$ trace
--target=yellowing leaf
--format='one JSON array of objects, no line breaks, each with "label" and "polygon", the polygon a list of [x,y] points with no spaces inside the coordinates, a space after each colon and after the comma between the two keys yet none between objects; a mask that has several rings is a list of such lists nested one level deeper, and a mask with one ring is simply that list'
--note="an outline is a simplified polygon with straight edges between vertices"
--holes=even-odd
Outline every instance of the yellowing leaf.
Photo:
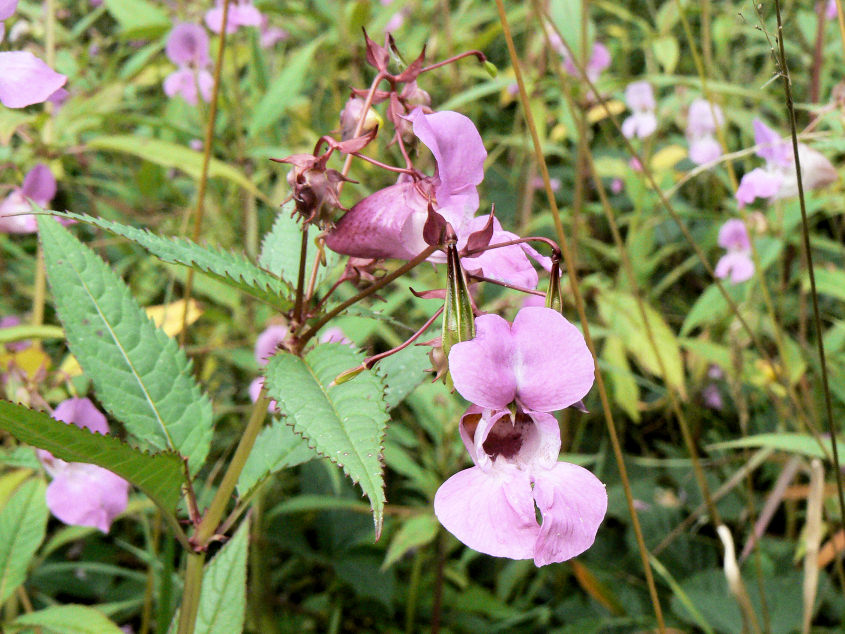
[{"label": "yellowing leaf", "polygon": [[608,115],[608,111],[615,116],[622,113],[626,110],[626,106],[621,100],[610,100],[604,105],[597,105],[590,108],[587,113],[586,117],[589,124],[593,124],[605,119]]},{"label": "yellowing leaf", "polygon": [[[181,331],[183,320],[183,313],[186,300],[182,299],[165,305],[161,305],[151,306],[145,309],[147,314],[153,321],[157,327],[162,329],[167,335],[173,337]],[[188,306],[187,314],[184,320],[187,326],[193,324],[203,313],[195,299],[191,299]]]},{"label": "yellowing leaf", "polygon": [[23,350],[15,352],[10,352],[0,355],[0,369],[7,371],[12,365],[24,371],[28,378],[34,379],[39,370],[48,368],[52,362],[49,357],[39,345],[33,345]]},{"label": "yellowing leaf", "polygon": [[[144,310],[156,326],[161,329],[170,337],[177,335],[182,330],[182,315],[185,305],[184,298],[164,305],[157,305],[148,307]],[[82,370],[73,354],[68,354],[60,366],[59,371],[70,377],[82,375]],[[187,326],[193,324],[202,314],[199,303],[191,299],[188,308],[188,313],[185,321]]]},{"label": "yellowing leaf", "polygon": [[687,149],[678,145],[671,145],[663,148],[654,154],[650,162],[651,169],[655,171],[664,171],[672,168],[681,160],[687,156]]}]

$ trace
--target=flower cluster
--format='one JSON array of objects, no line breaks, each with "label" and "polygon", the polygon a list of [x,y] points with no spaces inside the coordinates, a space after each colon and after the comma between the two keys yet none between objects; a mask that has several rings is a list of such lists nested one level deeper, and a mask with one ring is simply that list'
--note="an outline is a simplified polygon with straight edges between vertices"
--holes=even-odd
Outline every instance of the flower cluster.
[{"label": "flower cluster", "polygon": [[179,95],[191,105],[197,105],[199,95],[206,102],[210,101],[213,79],[208,69],[211,64],[208,52],[209,46],[208,36],[203,28],[197,24],[181,23],[174,27],[168,37],[166,51],[168,58],[179,67],[164,80],[164,92],[170,97]]},{"label": "flower cluster", "polygon": [[625,92],[625,102],[634,113],[623,121],[622,132],[628,138],[638,137],[644,139],[652,135],[657,130],[657,120],[655,112],[656,104],[653,89],[647,81],[638,81],[627,85]]}]

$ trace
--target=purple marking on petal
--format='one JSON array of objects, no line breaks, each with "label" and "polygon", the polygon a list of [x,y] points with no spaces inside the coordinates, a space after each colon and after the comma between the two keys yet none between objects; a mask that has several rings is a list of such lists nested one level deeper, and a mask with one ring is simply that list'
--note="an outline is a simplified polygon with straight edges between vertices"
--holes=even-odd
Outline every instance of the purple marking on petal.
[{"label": "purple marking on petal", "polygon": [[477,317],[475,321],[476,335],[474,339],[453,345],[449,353],[449,368],[456,390],[467,400],[486,408],[503,409],[515,399],[517,382],[514,372],[514,358],[516,353],[510,327],[507,321],[497,315],[487,314]]},{"label": "purple marking on petal", "polygon": [[[435,191],[439,206],[454,205],[448,199],[455,195],[476,195],[475,207],[477,208],[477,192],[475,188],[484,179],[483,165],[487,155],[481,137],[472,121],[464,115],[449,111],[438,112],[427,115],[418,107],[406,117],[413,123],[414,134],[429,148],[436,160],[440,182]],[[471,199],[462,201],[462,205],[471,205]]]},{"label": "purple marking on petal", "polygon": [[0,0],[0,21],[5,20],[12,16],[17,8],[18,0]]},{"label": "purple marking on petal", "polygon": [[178,66],[191,65],[198,67],[204,67],[210,63],[208,51],[209,47],[209,37],[201,25],[190,23],[180,23],[171,30],[166,45],[166,53],[169,59]]},{"label": "purple marking on petal", "polygon": [[589,471],[579,466],[564,462],[559,462],[551,469],[533,473],[534,487],[533,491],[534,499],[543,517],[535,548],[534,561],[537,566],[560,562],[573,558],[586,550],[593,544],[598,529],[606,513],[608,500],[604,484]]},{"label": "purple marking on petal", "polygon": [[460,420],[459,427],[459,432],[462,440],[474,464],[478,466],[478,458],[476,449],[475,436],[477,426],[481,420],[485,410],[477,405],[471,404],[465,411]]},{"label": "purple marking on petal", "polygon": [[498,469],[486,473],[476,466],[453,475],[438,490],[434,499],[434,511],[442,525],[459,540],[472,549],[490,555],[515,559],[529,559],[533,557],[535,544],[539,528],[536,521],[530,481],[528,474],[514,468]]},{"label": "purple marking on petal", "polygon": [[107,534],[114,518],[125,510],[128,500],[129,483],[106,469],[93,465],[81,463],[69,463],[58,469],[55,478],[47,488],[46,495],[46,503],[53,515],[66,524],[95,527]]},{"label": "purple marking on petal", "polygon": [[525,409],[546,412],[562,409],[580,401],[589,391],[593,384],[595,371],[593,358],[580,331],[557,311],[543,307],[521,309],[515,319],[511,330],[515,352],[513,360],[513,370],[517,384],[517,399]]},{"label": "purple marking on petal", "polygon": [[38,163],[27,173],[24,179],[21,190],[23,195],[30,198],[40,206],[45,206],[56,196],[57,184],[55,178],[49,168],[45,164]]},{"label": "purple marking on petal", "polygon": [[52,416],[56,420],[75,425],[79,427],[88,429],[93,432],[107,435],[109,430],[107,421],[105,417],[88,398],[71,398],[61,402],[54,410]]},{"label": "purple marking on petal", "polygon": [[27,51],[0,52],[0,102],[8,108],[19,108],[43,102],[66,83],[67,77],[54,71],[45,63]]},{"label": "purple marking on petal", "polygon": [[254,348],[254,355],[257,362],[261,367],[267,365],[269,358],[278,352],[278,347],[285,339],[289,332],[288,327],[280,325],[272,325],[268,327],[257,337]]}]

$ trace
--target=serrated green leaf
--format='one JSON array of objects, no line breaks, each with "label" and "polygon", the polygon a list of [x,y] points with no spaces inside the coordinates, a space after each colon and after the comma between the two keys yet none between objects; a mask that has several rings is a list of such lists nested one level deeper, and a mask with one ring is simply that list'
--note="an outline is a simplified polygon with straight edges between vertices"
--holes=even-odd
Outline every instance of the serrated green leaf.
[{"label": "serrated green leaf", "polygon": [[[166,141],[134,135],[117,135],[113,136],[102,136],[92,139],[86,143],[86,148],[118,152],[132,155],[167,168],[177,168],[195,179],[200,179],[202,171],[203,154],[187,147]],[[261,191],[239,170],[217,159],[210,158],[208,173],[209,178],[224,178],[246,190],[251,194],[269,203],[267,196]]]},{"label": "serrated green leaf", "polygon": [[39,478],[30,480],[21,485],[0,513],[0,604],[4,603],[19,585],[25,581],[27,569],[32,557],[44,539],[48,514],[45,497],[45,482]]},{"label": "serrated green leaf", "polygon": [[301,464],[315,457],[315,452],[309,448],[305,439],[295,433],[291,427],[280,421],[274,421],[271,425],[263,429],[256,440],[255,445],[246,462],[239,478],[237,488],[239,497],[244,497],[261,481],[268,476],[281,470]]},{"label": "serrated green leaf", "polygon": [[380,534],[383,519],[384,487],[381,458],[383,437],[388,420],[380,377],[371,371],[363,372],[350,381],[330,387],[331,382],[342,372],[358,365],[363,361],[363,355],[342,344],[322,344],[313,349],[302,359],[290,354],[277,354],[271,358],[266,369],[266,383],[269,393],[296,432],[302,434],[319,454],[338,464],[351,479],[359,484],[369,499],[373,511],[376,535]]},{"label": "serrated green leaf", "polygon": [[248,137],[255,137],[262,131],[276,123],[285,113],[292,100],[298,97],[308,75],[308,68],[315,52],[322,41],[323,37],[318,37],[311,42],[294,53],[286,60],[282,71],[271,83],[258,104],[253,110],[248,129]]},{"label": "serrated green leaf", "polygon": [[[291,214],[294,210],[294,203],[290,201],[281,207],[271,230],[263,238],[259,264],[264,269],[279,277],[294,288],[298,275],[301,247],[302,227]],[[326,248],[323,253],[327,264],[318,268],[315,287],[323,281],[327,271],[331,269],[340,257]],[[306,284],[311,273],[318,252],[313,240],[317,232],[311,231],[306,254]]]},{"label": "serrated green leaf", "polygon": [[644,301],[644,309],[657,350],[656,352],[650,340],[636,299],[627,293],[603,291],[598,299],[599,311],[603,320],[610,330],[620,338],[629,354],[646,370],[657,376],[662,376],[661,362],[666,375],[663,380],[676,389],[682,398],[686,398],[683,363],[678,342],[675,335],[658,312]]},{"label": "serrated green leaf", "polygon": [[191,364],[176,342],[156,327],[137,303],[122,280],[94,253],[80,242],[54,219],[46,216],[38,216],[39,236],[43,246],[47,271],[57,312],[64,326],[70,348],[88,377],[93,381],[100,401],[136,437],[160,449],[172,449],[187,458],[192,472],[198,471],[208,453],[212,432],[211,403],[201,391],[191,373]]},{"label": "serrated green leaf", "polygon": [[40,627],[45,634],[122,634],[122,630],[102,613],[91,607],[71,604],[53,606],[34,612],[20,616],[12,623],[12,627]]},{"label": "serrated green leaf", "polygon": [[433,515],[423,514],[411,518],[403,524],[392,539],[383,563],[381,567],[383,570],[389,567],[406,554],[409,550],[423,546],[429,543],[436,537],[439,527],[438,521]]},{"label": "serrated green leaf", "polygon": [[269,304],[280,311],[287,311],[293,304],[288,298],[294,292],[281,280],[255,265],[243,256],[216,248],[202,246],[184,238],[175,238],[159,236],[146,230],[82,214],[53,211],[53,215],[69,218],[90,224],[126,238],[139,245],[164,262],[191,267]]},{"label": "serrated green leaf", "polygon": [[382,377],[386,385],[385,400],[388,411],[395,407],[422,382],[431,377],[431,373],[427,370],[432,366],[428,356],[429,347],[412,345],[380,361],[376,366],[376,370]]},{"label": "serrated green leaf", "polygon": [[150,455],[134,449],[116,437],[97,434],[76,426],[55,420],[45,413],[32,410],[17,404],[0,401],[0,427],[20,441],[51,452],[56,457],[69,462],[86,462],[105,468],[128,480],[142,491],[165,512],[172,513],[181,495],[181,486],[184,480],[183,464],[179,456],[171,452]]}]

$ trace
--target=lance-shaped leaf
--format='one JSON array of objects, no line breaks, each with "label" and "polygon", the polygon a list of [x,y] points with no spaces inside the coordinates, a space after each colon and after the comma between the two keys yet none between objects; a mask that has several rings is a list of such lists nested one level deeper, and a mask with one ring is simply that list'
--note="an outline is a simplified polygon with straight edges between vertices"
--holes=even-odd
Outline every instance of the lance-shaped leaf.
[{"label": "lance-shaped leaf", "polygon": [[353,379],[338,385],[331,385],[333,379],[346,370],[360,365],[364,356],[343,344],[323,344],[310,351],[303,359],[290,354],[278,354],[272,357],[266,369],[266,383],[269,393],[296,432],[303,435],[316,452],[338,464],[351,479],[359,484],[369,499],[374,515],[376,538],[380,535],[383,518],[384,494],[383,467],[381,458],[383,437],[388,419],[384,398],[384,387],[379,377],[371,371],[363,372]]},{"label": "lance-shaped leaf", "polygon": [[280,279],[255,265],[243,256],[216,248],[203,246],[184,238],[174,238],[158,236],[146,230],[83,214],[51,211],[56,216],[73,219],[99,227],[114,234],[124,237],[139,245],[164,262],[184,265],[195,269],[267,303],[280,311],[286,311],[293,305],[289,298],[293,293],[292,289]]},{"label": "lance-shaped leaf", "polygon": [[56,605],[20,616],[13,622],[13,627],[21,626],[25,628],[32,627],[40,627],[42,631],[51,634],[124,634],[122,630],[102,613],[90,606],[73,605]]},{"label": "lance-shaped leaf", "polygon": [[180,497],[184,474],[183,464],[179,456],[172,452],[149,454],[134,449],[116,437],[93,433],[86,429],[55,420],[45,413],[31,410],[24,406],[0,400],[0,428],[24,443],[49,451],[56,457],[66,461],[91,463],[109,470],[129,481],[142,491],[165,512],[172,513]]},{"label": "lance-shaped leaf", "polygon": [[0,511],[0,604],[4,603],[14,591],[26,578],[26,572],[32,557],[44,539],[48,514],[45,497],[45,485],[42,479],[31,479],[20,486],[18,490]]},{"label": "lance-shaped leaf", "polygon": [[271,425],[263,429],[260,433],[241,473],[237,485],[238,495],[243,498],[251,492],[264,478],[283,469],[301,464],[313,458],[315,453],[308,447],[305,439],[298,435],[287,425],[280,421],[274,421]]},{"label": "lance-shaped leaf", "polygon": [[56,310],[64,326],[70,348],[88,377],[93,381],[100,401],[136,437],[160,449],[172,449],[187,458],[192,472],[197,472],[208,452],[212,433],[211,404],[191,375],[191,364],[176,342],[155,326],[131,295],[126,285],[98,256],[80,242],[53,218],[40,216],[38,221],[48,277],[52,288]]}]

